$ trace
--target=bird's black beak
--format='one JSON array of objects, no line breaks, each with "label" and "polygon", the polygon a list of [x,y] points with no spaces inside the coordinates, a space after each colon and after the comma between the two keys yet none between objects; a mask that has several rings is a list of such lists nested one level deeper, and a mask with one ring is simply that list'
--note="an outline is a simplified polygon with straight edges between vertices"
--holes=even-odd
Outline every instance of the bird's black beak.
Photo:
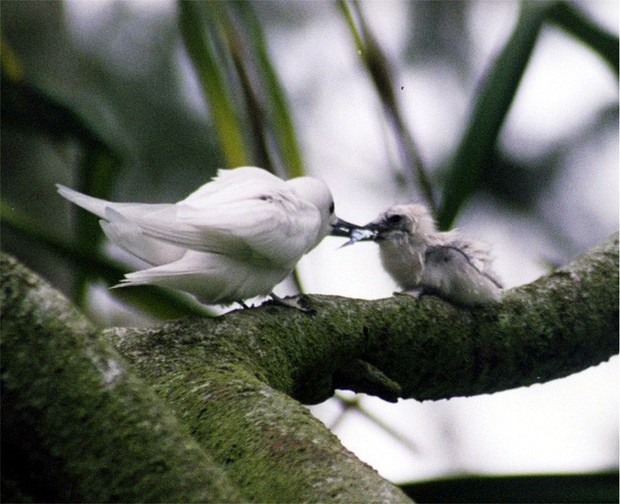
[{"label": "bird's black beak", "polygon": [[391,229],[382,221],[374,221],[360,227],[359,229],[367,233],[360,233],[360,235],[357,239],[357,241],[379,241],[383,239],[385,233]]},{"label": "bird's black beak", "polygon": [[332,225],[331,236],[351,237],[350,236],[353,230],[360,229],[362,227],[348,222],[341,219],[337,219],[336,223]]},{"label": "bird's black beak", "polygon": [[368,225],[362,226],[355,225],[338,219],[338,222],[332,226],[331,236],[340,236],[347,237],[350,239],[343,245],[340,248],[348,246],[360,241],[376,241],[378,236],[378,232]]},{"label": "bird's black beak", "polygon": [[378,222],[371,222],[361,227],[360,229],[362,229],[370,231],[379,232],[385,230],[385,226],[382,223]]}]

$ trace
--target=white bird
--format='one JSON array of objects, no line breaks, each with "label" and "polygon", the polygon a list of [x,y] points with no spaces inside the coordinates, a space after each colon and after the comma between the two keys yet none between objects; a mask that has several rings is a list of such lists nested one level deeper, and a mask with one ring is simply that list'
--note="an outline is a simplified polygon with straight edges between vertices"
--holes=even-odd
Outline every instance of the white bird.
[{"label": "white bird", "polygon": [[433,293],[456,304],[471,306],[493,302],[500,299],[502,286],[492,269],[492,258],[486,245],[461,238],[457,231],[439,232],[428,210],[421,204],[406,204],[391,207],[365,226],[348,228],[350,239],[348,244],[366,240],[374,240],[379,244],[381,260],[385,269],[405,292],[417,296],[426,293]]},{"label": "white bird", "polygon": [[262,169],[254,167],[242,167],[230,170],[219,170],[216,177],[176,204],[116,203],[88,196],[58,184],[59,193],[65,198],[101,218],[101,226],[110,240],[153,267],[127,274],[116,287],[150,284],[178,289],[192,294],[205,304],[227,304],[270,293],[274,299],[280,300],[270,291],[290,274],[301,257],[312,249],[328,234],[342,235],[350,225],[336,217],[331,192],[323,181],[310,177],[300,177],[285,181]]}]

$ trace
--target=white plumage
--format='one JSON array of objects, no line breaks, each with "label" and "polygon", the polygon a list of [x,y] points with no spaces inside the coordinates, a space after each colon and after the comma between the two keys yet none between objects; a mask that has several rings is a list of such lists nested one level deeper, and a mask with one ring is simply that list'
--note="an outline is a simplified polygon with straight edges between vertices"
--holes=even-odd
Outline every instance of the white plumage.
[{"label": "white plumage", "polygon": [[225,304],[268,293],[291,273],[299,259],[317,245],[336,226],[347,225],[335,216],[332,196],[325,182],[315,178],[301,177],[285,181],[262,169],[253,167],[243,167],[230,170],[219,170],[215,178],[176,204],[115,203],[91,197],[60,185],[57,191],[65,198],[101,218],[101,225],[109,239],[127,251],[150,264],[150,268],[130,273],[115,287],[149,284],[175,288],[191,293],[206,304]]},{"label": "white plumage", "polygon": [[382,264],[395,281],[408,293],[434,293],[452,302],[466,306],[472,306],[500,300],[502,285],[492,269],[492,258],[486,245],[482,243],[464,239],[456,231],[438,232],[429,211],[421,204],[406,204],[393,206],[381,214],[374,221],[356,229],[350,228],[351,243],[364,240],[374,240],[379,244]]}]

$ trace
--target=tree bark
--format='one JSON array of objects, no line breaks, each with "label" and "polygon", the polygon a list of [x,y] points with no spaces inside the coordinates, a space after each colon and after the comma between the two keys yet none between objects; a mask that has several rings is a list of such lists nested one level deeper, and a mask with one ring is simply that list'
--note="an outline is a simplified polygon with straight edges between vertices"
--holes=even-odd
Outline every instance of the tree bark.
[{"label": "tree bark", "polygon": [[127,364],[96,330],[61,294],[9,256],[0,255],[1,300],[2,412],[1,418],[2,454],[2,502],[198,502],[243,500],[222,471],[149,387],[130,372]]},{"label": "tree bark", "polygon": [[[183,445],[199,462],[191,463],[198,487],[202,473],[213,475],[229,498],[210,496],[210,500],[236,500],[239,496],[254,501],[407,501],[405,496],[345,450],[336,439],[297,402],[315,403],[330,397],[336,387],[371,393],[392,401],[401,398],[431,399],[488,393],[564,377],[606,360],[618,352],[618,234],[566,266],[531,284],[509,291],[500,304],[466,311],[429,296],[418,302],[405,295],[373,302],[324,296],[306,296],[314,315],[274,306],[237,311],[215,319],[186,319],[147,329],[111,329],[96,337],[91,327],[55,293],[10,259],[3,259],[3,365],[3,387],[11,392],[6,402],[3,393],[3,423],[9,409],[13,439],[19,439],[21,422],[38,434],[31,444],[42,444],[49,453],[61,453],[54,463],[63,471],[82,464],[68,453],[90,445],[93,431],[79,426],[81,417],[111,417],[111,423],[106,428],[116,440],[115,424],[132,424],[118,407],[111,416],[106,402],[134,403],[116,392],[129,387],[139,398],[137,411],[163,413],[170,428],[160,441],[170,448],[172,438],[192,433]],[[100,462],[98,475],[120,456],[112,453],[125,443],[102,442],[95,452],[109,452],[110,459]],[[151,385],[158,398],[129,373],[122,359],[107,346],[110,339],[139,378]],[[105,379],[115,367],[107,362],[118,362],[123,371],[110,391]],[[156,422],[144,423],[134,418],[147,438],[161,432]],[[71,369],[60,383],[53,385],[54,369]],[[79,364],[93,375],[84,382],[73,368]],[[188,467],[170,459],[169,468]],[[72,450],[59,450],[70,437]],[[153,478],[148,462],[142,476]],[[182,427],[168,414],[171,407]],[[66,500],[81,494],[61,494]],[[28,384],[40,382],[33,392]],[[104,493],[92,500],[106,500]],[[76,397],[89,398],[85,404]],[[132,501],[130,493],[121,498]]]}]

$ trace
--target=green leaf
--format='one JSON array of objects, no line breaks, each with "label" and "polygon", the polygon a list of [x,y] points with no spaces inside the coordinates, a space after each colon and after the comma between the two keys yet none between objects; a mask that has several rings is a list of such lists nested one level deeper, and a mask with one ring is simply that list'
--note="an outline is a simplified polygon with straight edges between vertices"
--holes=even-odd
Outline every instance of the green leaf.
[{"label": "green leaf", "polygon": [[[196,72],[205,97],[209,105],[221,146],[227,163],[230,168],[248,164],[248,159],[239,120],[234,106],[231,91],[215,52],[214,44],[207,33],[207,29],[212,33],[216,33],[221,27],[218,10],[222,8],[217,2],[207,3],[184,0],[179,0],[179,22],[182,35],[185,46]],[[203,22],[202,13],[206,14],[207,23]]]},{"label": "green leaf", "polygon": [[600,56],[609,66],[614,72],[617,78],[619,73],[619,41],[618,37],[603,29],[589,19],[579,10],[574,5],[564,2],[559,2],[554,8],[549,11],[549,20],[585,44],[600,55]]},{"label": "green leaf", "polygon": [[545,2],[527,1],[523,3],[515,31],[494,63],[478,95],[466,130],[447,171],[441,204],[437,218],[440,229],[448,229],[465,202],[479,186],[480,182],[488,171],[498,137],[544,23],[552,21],[587,43],[600,54],[617,72],[618,58],[618,39],[606,33],[588,20],[572,6],[562,2]]},{"label": "green leaf", "polygon": [[8,72],[3,71],[1,77],[1,110],[3,123],[27,130],[46,135],[52,139],[57,140],[75,139],[83,145],[92,148],[104,151],[118,162],[120,158],[119,154],[89,125],[85,119],[71,108],[43,90],[23,80],[14,80],[10,78]]},{"label": "green leaf", "polygon": [[533,50],[550,4],[545,3],[531,3],[527,2],[523,4],[517,25],[511,37],[495,62],[478,96],[465,133],[449,167],[445,183],[441,205],[437,218],[440,229],[448,229],[465,201],[476,189],[487,168],[500,131]]},{"label": "green leaf", "polygon": [[245,35],[247,42],[244,46],[248,52],[248,66],[253,63],[256,67],[260,81],[256,86],[262,93],[263,97],[267,103],[268,119],[262,126],[266,133],[273,129],[273,138],[287,173],[290,178],[304,175],[305,171],[294,124],[284,89],[278,77],[268,51],[264,35],[251,3],[247,2],[234,2],[227,5],[237,14],[232,19],[236,20],[239,25],[236,29],[237,33],[241,32]]},{"label": "green leaf", "polygon": [[[19,72],[2,72],[2,119],[16,127],[46,135],[53,140],[60,141],[71,139],[78,141],[82,148],[82,159],[78,172],[78,191],[104,198],[109,197],[121,163],[121,156],[96,130],[89,125],[87,120],[70,106],[35,86],[19,78]],[[76,234],[82,247],[95,249],[102,236],[97,217],[78,211]],[[79,301],[86,289],[86,279],[82,274],[75,277],[74,298]],[[13,67],[18,63],[12,62]]]}]

